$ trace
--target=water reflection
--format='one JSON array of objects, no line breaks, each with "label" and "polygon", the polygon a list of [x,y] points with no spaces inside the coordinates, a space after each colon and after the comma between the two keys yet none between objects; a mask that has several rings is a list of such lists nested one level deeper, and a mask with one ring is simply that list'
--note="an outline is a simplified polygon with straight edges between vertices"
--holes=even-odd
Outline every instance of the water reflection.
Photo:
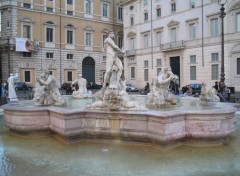
[{"label": "water reflection", "polygon": [[16,136],[12,134],[3,125],[2,118],[0,115],[0,161],[1,165],[0,176],[81,176],[151,176],[214,176],[239,176],[240,170],[240,123],[237,124],[237,131],[230,140],[230,144],[221,146],[181,146],[167,150],[144,145],[127,144],[114,142],[108,143],[107,141],[99,142],[86,141],[70,144],[64,143],[52,137],[33,138],[27,137]]},{"label": "water reflection", "polygon": [[[1,132],[0,134],[0,176],[10,176],[12,175],[11,168],[11,164],[10,164],[8,159],[5,154],[5,149],[1,135]],[[2,124],[0,120],[0,128],[2,128],[2,127],[1,123]]]}]

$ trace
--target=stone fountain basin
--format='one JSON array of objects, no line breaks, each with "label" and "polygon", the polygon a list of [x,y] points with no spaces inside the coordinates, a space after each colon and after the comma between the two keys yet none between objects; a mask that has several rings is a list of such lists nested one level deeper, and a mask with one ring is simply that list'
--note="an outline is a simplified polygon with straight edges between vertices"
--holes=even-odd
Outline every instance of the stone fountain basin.
[{"label": "stone fountain basin", "polygon": [[[53,135],[68,142],[78,141],[82,139],[105,139],[147,143],[164,145],[181,142],[201,140],[216,141],[223,141],[229,137],[235,130],[235,113],[237,109],[232,104],[224,103],[216,103],[213,109],[180,109],[165,111],[158,110],[128,111],[110,111],[96,110],[74,109],[67,109],[63,107],[56,107],[52,106],[46,107],[23,107],[12,104],[3,105],[4,113],[4,118],[5,124],[12,132],[24,135]],[[24,101],[20,103],[24,105]]]}]

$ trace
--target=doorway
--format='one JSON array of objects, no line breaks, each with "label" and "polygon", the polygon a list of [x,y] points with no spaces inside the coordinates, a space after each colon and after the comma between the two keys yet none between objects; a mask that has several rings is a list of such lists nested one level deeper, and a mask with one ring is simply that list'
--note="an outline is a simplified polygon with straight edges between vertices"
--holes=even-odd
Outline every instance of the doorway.
[{"label": "doorway", "polygon": [[91,57],[88,57],[84,58],[84,59],[82,63],[82,77],[86,79],[87,81],[87,83],[95,83],[95,62],[93,58]]},{"label": "doorway", "polygon": [[179,78],[179,87],[181,82],[180,79],[180,56],[175,56],[177,57],[170,57],[170,66],[172,70],[173,74],[177,75]]}]

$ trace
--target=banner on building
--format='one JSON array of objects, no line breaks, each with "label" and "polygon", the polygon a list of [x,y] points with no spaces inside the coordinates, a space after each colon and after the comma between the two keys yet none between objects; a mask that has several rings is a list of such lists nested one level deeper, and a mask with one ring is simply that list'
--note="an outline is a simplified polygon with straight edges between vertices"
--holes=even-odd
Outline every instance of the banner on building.
[{"label": "banner on building", "polygon": [[35,49],[34,41],[30,39],[26,38],[15,38],[16,40],[16,51],[25,52],[33,52]]}]

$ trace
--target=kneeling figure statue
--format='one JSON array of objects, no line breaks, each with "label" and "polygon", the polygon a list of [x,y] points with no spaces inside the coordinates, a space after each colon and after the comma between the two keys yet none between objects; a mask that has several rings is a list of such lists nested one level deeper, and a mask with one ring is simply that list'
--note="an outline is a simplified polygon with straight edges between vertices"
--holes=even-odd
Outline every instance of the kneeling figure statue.
[{"label": "kneeling figure statue", "polygon": [[178,76],[173,74],[170,66],[168,66],[164,68],[164,72],[160,72],[158,76],[157,77],[153,79],[153,82],[150,93],[147,94],[147,106],[150,107],[161,107],[161,106],[170,104],[172,105],[176,105],[177,101],[177,100],[174,94],[172,94],[169,90],[169,86],[171,81],[178,81]]},{"label": "kneeling figure statue", "polygon": [[72,82],[72,85],[75,84],[79,85],[78,86],[78,90],[75,90],[72,95],[75,98],[88,98],[92,97],[92,93],[91,91],[87,91],[87,83],[86,79],[82,78],[82,74],[79,74],[78,77],[79,78]]}]

